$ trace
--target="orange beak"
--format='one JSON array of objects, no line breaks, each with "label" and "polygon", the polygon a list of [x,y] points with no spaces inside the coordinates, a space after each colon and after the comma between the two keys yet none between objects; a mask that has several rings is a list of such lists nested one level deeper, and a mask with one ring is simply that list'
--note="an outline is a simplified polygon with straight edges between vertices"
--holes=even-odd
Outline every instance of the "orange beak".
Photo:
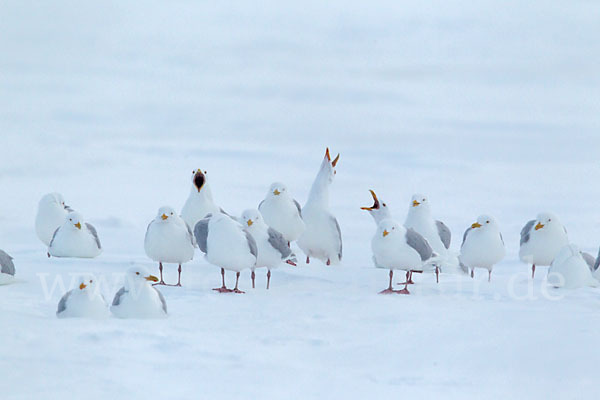
[{"label": "orange beak", "polygon": [[412,203],[412,206],[415,207],[419,206],[421,203],[416,200],[415,199]]},{"label": "orange beak", "polygon": [[164,220],[168,219],[168,216],[164,214],[162,214],[161,219]]},{"label": "orange beak", "polygon": [[80,222],[77,223],[73,225],[79,229],[81,229],[81,227],[82,227]]},{"label": "orange beak", "polygon": [[88,286],[83,283],[81,283],[79,287],[80,290],[82,290],[86,288]]},{"label": "orange beak", "polygon": [[379,207],[379,202],[375,193],[373,190],[370,190],[370,192],[372,196],[374,201],[374,205],[371,207],[361,207],[361,210],[372,211],[370,210],[378,209]]},{"label": "orange beak", "polygon": [[383,233],[383,237],[385,237],[390,233],[386,230],[384,230]]},{"label": "orange beak", "polygon": [[253,222],[250,218],[248,221],[247,219],[247,225],[250,226],[254,223]]},{"label": "orange beak", "polygon": [[276,188],[273,192],[274,195],[279,195],[282,193],[280,192],[279,192]]},{"label": "orange beak", "polygon": [[337,162],[339,161],[340,156],[339,152],[338,154],[334,160],[333,159],[332,166],[335,167],[336,167]]},{"label": "orange beak", "polygon": [[540,223],[539,221],[535,227],[535,229],[536,231],[543,228],[545,225]]},{"label": "orange beak", "polygon": [[477,222],[476,222],[472,224],[471,227],[471,228],[475,229],[473,228],[480,228],[482,225]]},{"label": "orange beak", "polygon": [[145,278],[147,281],[158,282],[159,280],[158,278],[152,275],[150,275]]}]

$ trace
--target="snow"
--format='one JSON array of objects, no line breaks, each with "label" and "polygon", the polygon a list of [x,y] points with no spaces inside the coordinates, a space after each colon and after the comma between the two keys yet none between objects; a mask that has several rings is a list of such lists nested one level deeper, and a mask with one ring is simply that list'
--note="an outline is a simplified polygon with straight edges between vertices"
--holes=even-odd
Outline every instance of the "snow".
[{"label": "snow", "polygon": [[[521,226],[544,210],[556,213],[569,231],[569,238],[584,251],[597,254],[600,103],[598,3],[589,1],[433,1],[426,4],[388,1],[377,5],[358,1],[244,2],[147,1],[83,3],[75,1],[40,2],[9,0],[1,3],[0,72],[1,202],[0,247],[14,257],[18,283],[0,287],[0,367],[3,399],[56,398],[120,399],[141,398],[359,398],[384,396],[464,398],[543,398],[590,397],[597,392],[599,289],[555,290],[543,284],[544,267],[529,281],[530,268],[517,260]],[[257,290],[250,290],[249,270],[243,273],[240,287],[246,295],[219,295],[210,289],[221,285],[219,271],[199,255],[183,267],[183,288],[162,288],[171,314],[166,320],[57,320],[56,303],[79,274],[95,273],[107,300],[120,288],[125,269],[138,264],[157,274],[157,266],[143,254],[144,232],[159,206],[171,203],[179,212],[188,195],[191,170],[206,169],[216,203],[233,215],[257,206],[271,182],[283,181],[303,205],[327,145],[341,155],[331,193],[331,207],[341,226],[344,243],[343,264],[329,269],[317,262],[274,270],[268,293],[261,284],[265,271],[257,271]],[[387,271],[373,268],[369,243],[375,228],[370,216],[358,207],[371,204],[371,187],[402,221],[413,193],[427,194],[434,214],[451,228],[456,252],[463,232],[483,212],[496,217],[507,245],[507,257],[493,269],[492,282],[476,270],[476,279],[442,275],[438,286],[432,274],[417,277],[411,296],[377,296],[387,285]],[[105,251],[96,260],[48,259],[33,226],[40,196],[56,190],[97,229]],[[176,266],[166,265],[166,280],[176,280]]]}]

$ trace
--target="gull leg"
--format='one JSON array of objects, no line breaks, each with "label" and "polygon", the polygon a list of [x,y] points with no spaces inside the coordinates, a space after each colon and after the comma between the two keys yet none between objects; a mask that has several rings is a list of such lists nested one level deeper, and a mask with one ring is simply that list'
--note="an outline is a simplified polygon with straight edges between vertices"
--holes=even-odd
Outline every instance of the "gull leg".
[{"label": "gull leg", "polygon": [[181,264],[179,264],[178,271],[178,283],[174,286],[178,286],[181,287],[181,276],[182,268]]},{"label": "gull leg", "polygon": [[270,285],[271,272],[272,271],[268,270],[267,275],[267,285],[266,289],[268,290]]},{"label": "gull leg", "polygon": [[160,285],[166,285],[166,284],[163,279],[163,267],[162,262],[159,262],[160,280],[158,283],[153,284],[153,286]]},{"label": "gull leg", "polygon": [[471,269],[471,275],[470,273],[471,278],[474,278],[474,268]]},{"label": "gull leg", "polygon": [[222,282],[222,287],[218,288],[214,288],[213,290],[217,291],[220,293],[228,293],[233,291],[231,290],[226,288],[225,281],[225,272],[224,268],[221,268]]},{"label": "gull leg", "polygon": [[405,282],[405,286],[403,290],[397,291],[397,293],[401,294],[405,294],[407,295],[411,293],[409,292],[407,286],[408,286],[408,282],[409,281]]},{"label": "gull leg", "polygon": [[239,293],[237,294],[245,293],[245,292],[238,289],[238,285],[240,274],[240,272],[237,272],[236,275],[236,281],[235,288],[233,290],[234,293]]},{"label": "gull leg", "polygon": [[436,264],[435,270],[436,278],[436,283],[439,283],[439,268]]},{"label": "gull leg", "polygon": [[47,252],[47,257],[50,258],[51,256],[49,252]]},{"label": "gull leg", "polygon": [[405,282],[399,283],[397,284],[401,285],[410,284],[414,284],[414,281],[412,281],[412,271],[407,271],[406,274]]},{"label": "gull leg", "polygon": [[310,263],[310,259],[308,255],[306,259],[306,264],[309,264]]},{"label": "gull leg", "polygon": [[252,284],[252,288],[255,289],[255,272],[256,271],[252,270],[251,275]]},{"label": "gull leg", "polygon": [[328,259],[326,263],[327,266],[330,266],[331,264],[330,259]]},{"label": "gull leg", "polygon": [[386,294],[399,293],[399,291],[393,290],[392,286],[393,274],[393,270],[390,270],[389,273],[389,284],[388,288],[379,292],[379,294]]},{"label": "gull leg", "polygon": [[535,269],[536,267],[534,263],[532,266],[532,279],[534,279],[535,271]]},{"label": "gull leg", "polygon": [[488,282],[492,281],[491,280],[491,275],[492,271],[490,269],[488,272]]}]

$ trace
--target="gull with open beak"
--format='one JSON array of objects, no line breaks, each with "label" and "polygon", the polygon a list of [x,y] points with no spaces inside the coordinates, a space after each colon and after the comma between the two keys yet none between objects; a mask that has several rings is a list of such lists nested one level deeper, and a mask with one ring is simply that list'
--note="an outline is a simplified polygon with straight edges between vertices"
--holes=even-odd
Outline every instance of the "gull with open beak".
[{"label": "gull with open beak", "polygon": [[60,301],[59,301],[56,314],[58,318],[85,318],[100,319],[107,318],[109,314],[108,306],[97,285],[95,277],[86,275],[79,278],[76,282],[76,287],[64,294]]},{"label": "gull with open beak", "polygon": [[149,274],[145,268],[141,267],[132,267],[126,272],[124,285],[115,295],[110,309],[113,315],[118,318],[150,319],[153,318],[165,318],[167,315],[167,306],[165,298],[159,290],[150,284],[158,282],[158,278]]},{"label": "gull with open beak", "polygon": [[309,263],[311,257],[317,258],[328,265],[340,263],[342,257],[342,242],[341,231],[337,220],[333,214],[329,211],[329,187],[332,183],[336,172],[336,166],[340,156],[338,154],[336,158],[332,160],[329,153],[329,149],[327,149],[319,171],[312,186],[308,199],[302,210],[302,215],[306,228],[301,236],[298,238],[297,243],[300,248],[306,255],[306,262]]},{"label": "gull with open beak", "polygon": [[60,257],[93,258],[97,256],[102,252],[102,247],[96,230],[90,223],[85,223],[81,214],[74,212],[70,212],[65,218],[64,222],[55,232],[48,248],[48,256]]},{"label": "gull with open beak", "polygon": [[178,264],[178,282],[175,286],[181,286],[181,278],[182,264],[192,260],[194,254],[195,244],[194,238],[191,229],[183,219],[179,217],[173,208],[166,206],[160,208],[154,220],[150,222],[146,232],[144,246],[147,256],[153,260],[159,263],[160,281],[156,284],[165,285],[163,277],[163,263],[171,263]]},{"label": "gull with open beak", "polygon": [[215,215],[218,213],[224,213],[224,211],[214,202],[211,190],[207,178],[206,171],[202,171],[200,168],[192,172],[192,185],[189,196],[184,205],[181,212],[181,216],[186,223],[193,229],[198,221],[204,218],[209,214]]},{"label": "gull with open beak", "polygon": [[471,277],[474,278],[474,268],[484,268],[488,270],[488,280],[490,282],[493,266],[504,258],[505,254],[505,245],[497,223],[495,219],[488,215],[481,215],[477,219],[464,233],[460,256],[459,257],[462,267],[471,273]]},{"label": "gull with open beak", "polygon": [[59,193],[50,193],[43,196],[39,202],[35,222],[36,233],[39,239],[47,246],[49,245],[56,230],[58,228],[62,225],[67,215],[73,211],[68,205],[66,205],[63,196]]},{"label": "gull with open beak", "polygon": [[288,188],[283,183],[275,182],[270,187],[264,200],[260,203],[258,208],[262,215],[266,224],[275,230],[281,233],[288,243],[297,239],[305,231],[305,225],[301,213],[301,206],[290,194]]},{"label": "gull with open beak", "polygon": [[525,225],[521,231],[520,247],[519,256],[521,261],[532,265],[532,279],[534,278],[536,266],[549,266],[562,248],[569,244],[567,232],[565,227],[561,223],[557,216],[551,213],[540,213],[535,220],[531,220]]},{"label": "gull with open beak", "polygon": [[251,267],[252,288],[255,288],[255,268],[267,267],[267,284],[266,288],[269,290],[271,274],[271,270],[278,267],[282,262],[296,267],[297,260],[295,254],[291,250],[287,241],[283,235],[265,223],[259,210],[250,209],[243,212],[241,218],[242,224],[246,225],[245,229],[253,238],[257,247],[257,257],[255,266]]}]

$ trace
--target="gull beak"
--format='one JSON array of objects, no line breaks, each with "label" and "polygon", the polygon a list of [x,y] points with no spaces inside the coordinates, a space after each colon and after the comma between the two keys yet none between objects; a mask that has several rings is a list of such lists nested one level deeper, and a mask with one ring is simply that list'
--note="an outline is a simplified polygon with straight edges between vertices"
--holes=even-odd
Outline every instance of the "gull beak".
[{"label": "gull beak", "polygon": [[329,148],[326,148],[326,151],[325,156],[328,161],[331,161],[330,153],[329,152]]},{"label": "gull beak", "polygon": [[160,280],[158,278],[152,275],[150,275],[144,278],[148,281],[157,282]]},{"label": "gull beak", "polygon": [[81,229],[81,227],[82,227],[80,222],[77,223],[73,225],[76,227],[76,228]]},{"label": "gull beak", "polygon": [[281,192],[276,189],[273,191],[273,194],[277,196],[281,194]]},{"label": "gull beak", "polygon": [[415,207],[419,206],[421,203],[416,200],[415,199],[412,203],[412,206]]},{"label": "gull beak", "polygon": [[164,220],[168,219],[168,216],[167,215],[163,213],[161,217],[162,220]]},{"label": "gull beak", "polygon": [[535,225],[535,229],[536,231],[543,228],[545,225],[539,222],[538,222],[536,226]]},{"label": "gull beak", "polygon": [[79,286],[79,289],[82,290],[86,288],[88,286],[83,283],[82,282]]},{"label": "gull beak", "polygon": [[384,230],[383,233],[383,237],[385,237],[390,233],[386,230]]},{"label": "gull beak", "polygon": [[252,226],[253,225],[253,221],[250,219],[247,220],[247,225],[250,226]]},{"label": "gull beak", "polygon": [[373,206],[371,207],[361,207],[361,210],[371,211],[377,209],[379,209],[379,201],[374,191],[372,190],[370,190],[370,192],[373,198],[374,202]]},{"label": "gull beak", "polygon": [[482,225],[477,222],[476,222],[472,224],[471,227],[471,228],[475,229],[476,228],[480,228]]},{"label": "gull beak", "polygon": [[338,155],[336,157],[332,162],[332,167],[336,167],[337,161],[338,163],[340,156],[338,152]]}]

